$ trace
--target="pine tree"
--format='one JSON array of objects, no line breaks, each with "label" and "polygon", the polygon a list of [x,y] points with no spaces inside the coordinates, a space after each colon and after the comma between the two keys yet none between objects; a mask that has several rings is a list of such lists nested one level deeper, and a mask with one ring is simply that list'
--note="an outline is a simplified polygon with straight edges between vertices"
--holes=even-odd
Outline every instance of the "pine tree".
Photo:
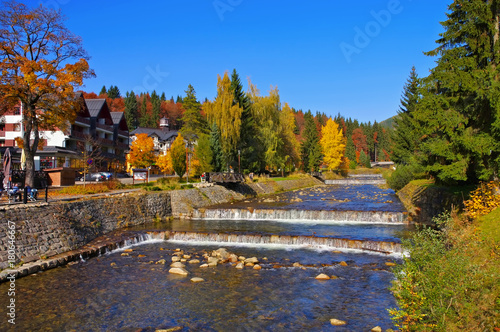
[{"label": "pine tree", "polygon": [[99,96],[103,96],[103,95],[107,94],[107,90],[104,84],[103,86],[100,92],[99,91]]},{"label": "pine tree", "polygon": [[147,94],[141,94],[142,96],[142,100],[140,108],[140,112],[139,126],[142,127],[148,127],[150,122],[150,116],[147,111]]},{"label": "pine tree", "polygon": [[120,92],[117,86],[113,86],[113,84],[107,91],[108,98],[114,99],[119,98],[121,97]]},{"label": "pine tree", "polygon": [[321,162],[321,148],[319,142],[319,137],[314,118],[310,110],[308,110],[304,115],[305,124],[304,135],[304,141],[302,144],[302,160],[304,164],[304,171],[317,171]]},{"label": "pine tree", "polygon": [[420,86],[420,80],[416,72],[415,67],[411,68],[410,76],[405,84],[403,94],[400,101],[401,104],[397,115],[394,120],[393,145],[393,152],[392,157],[395,162],[401,164],[410,164],[416,162],[415,155],[419,148],[419,142],[421,135],[415,115],[420,98],[420,94],[419,90]]},{"label": "pine tree", "polygon": [[423,141],[421,145],[421,161],[427,167],[427,171],[439,182],[447,184],[468,183],[491,179],[497,177],[500,158],[500,97],[500,59],[499,55],[500,45],[500,2],[479,0],[456,0],[449,6],[450,12],[446,21],[441,23],[445,30],[440,36],[437,48],[425,54],[432,56],[437,56],[436,67],[431,70],[431,74],[424,80],[423,97],[416,117],[422,127]]},{"label": "pine tree", "polygon": [[137,99],[135,93],[133,91],[126,93],[126,97],[124,102],[125,104],[125,117],[129,130],[131,131],[137,128],[138,124],[138,118]]},{"label": "pine tree", "polygon": [[161,109],[161,102],[160,98],[156,92],[157,91],[153,91],[151,95],[152,111],[150,120],[149,125],[149,127],[156,128],[159,126],[160,115]]},{"label": "pine tree", "polygon": [[257,133],[255,121],[252,114],[250,100],[243,90],[242,84],[236,69],[233,70],[231,77],[231,89],[233,92],[234,98],[233,105],[238,105],[243,110],[241,116],[241,121],[240,138],[237,147],[241,154],[241,167],[243,170],[254,171],[258,171],[258,151],[259,145],[256,137]]},{"label": "pine tree", "polygon": [[211,162],[213,171],[218,172],[222,171],[224,167],[222,148],[220,141],[220,132],[216,124],[213,123],[210,134],[209,145],[210,143],[210,148],[212,152],[212,157]]},{"label": "pine tree", "polygon": [[183,100],[183,107],[185,111],[183,117],[182,116],[183,125],[180,131],[184,137],[192,141],[193,141],[203,133],[207,133],[207,126],[206,122],[201,113],[201,106],[196,97],[196,93],[192,85],[190,83],[186,91],[186,96]]}]

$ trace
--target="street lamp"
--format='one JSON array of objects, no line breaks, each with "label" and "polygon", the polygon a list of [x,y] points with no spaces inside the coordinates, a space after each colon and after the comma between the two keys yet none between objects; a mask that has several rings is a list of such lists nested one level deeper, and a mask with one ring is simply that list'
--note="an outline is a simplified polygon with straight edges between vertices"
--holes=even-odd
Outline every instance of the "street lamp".
[{"label": "street lamp", "polygon": [[189,141],[187,140],[185,140],[186,152],[186,170],[187,182],[185,183],[189,183],[189,152],[188,154]]}]

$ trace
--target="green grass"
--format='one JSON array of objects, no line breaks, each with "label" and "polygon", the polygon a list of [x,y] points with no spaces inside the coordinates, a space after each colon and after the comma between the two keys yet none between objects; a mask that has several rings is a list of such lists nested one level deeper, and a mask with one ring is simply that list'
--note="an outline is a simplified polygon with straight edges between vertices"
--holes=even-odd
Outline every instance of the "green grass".
[{"label": "green grass", "polygon": [[500,209],[498,208],[488,214],[483,216],[479,218],[478,223],[479,221],[479,229],[484,240],[493,242],[500,246]]}]

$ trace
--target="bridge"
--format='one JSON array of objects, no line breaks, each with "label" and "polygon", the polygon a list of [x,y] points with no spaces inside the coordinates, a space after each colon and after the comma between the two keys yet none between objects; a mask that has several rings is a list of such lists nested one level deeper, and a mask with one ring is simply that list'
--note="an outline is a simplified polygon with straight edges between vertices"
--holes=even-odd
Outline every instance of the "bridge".
[{"label": "bridge", "polygon": [[202,182],[204,178],[206,182],[213,183],[240,183],[245,181],[244,175],[240,173],[230,172],[207,172],[209,173],[204,173],[204,176],[202,174]]}]

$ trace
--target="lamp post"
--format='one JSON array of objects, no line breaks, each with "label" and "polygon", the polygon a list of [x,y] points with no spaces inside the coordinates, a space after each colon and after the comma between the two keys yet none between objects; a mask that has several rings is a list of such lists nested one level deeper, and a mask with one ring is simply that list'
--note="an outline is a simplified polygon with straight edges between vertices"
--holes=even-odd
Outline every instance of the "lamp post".
[{"label": "lamp post", "polygon": [[238,150],[238,158],[239,172],[241,175],[241,157],[240,159],[241,150]]}]

